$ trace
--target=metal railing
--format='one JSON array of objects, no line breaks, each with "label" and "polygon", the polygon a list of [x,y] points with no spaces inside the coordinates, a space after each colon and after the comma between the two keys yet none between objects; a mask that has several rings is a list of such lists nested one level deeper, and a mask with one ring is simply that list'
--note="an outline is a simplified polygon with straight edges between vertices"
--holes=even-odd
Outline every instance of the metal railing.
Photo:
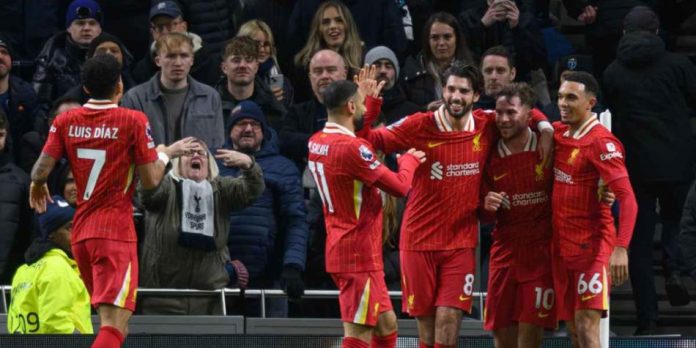
[{"label": "metal railing", "polygon": [[[225,288],[214,290],[180,289],[166,288],[138,288],[137,292],[141,294],[186,296],[187,295],[202,295],[219,296],[221,304],[223,316],[227,316],[226,301],[226,296],[247,296],[256,298],[260,298],[261,310],[262,318],[266,318],[266,298],[288,297],[284,291],[279,289],[250,289],[242,290],[238,288]],[[305,290],[302,299],[337,299],[339,294],[339,290]],[[0,292],[2,296],[2,307],[5,314],[8,311],[7,294],[13,288],[9,285],[1,285]],[[487,295],[487,292],[475,292],[471,295],[479,298],[480,312],[479,320],[483,321],[483,310],[484,300]],[[387,291],[391,299],[402,299],[402,291]]]}]

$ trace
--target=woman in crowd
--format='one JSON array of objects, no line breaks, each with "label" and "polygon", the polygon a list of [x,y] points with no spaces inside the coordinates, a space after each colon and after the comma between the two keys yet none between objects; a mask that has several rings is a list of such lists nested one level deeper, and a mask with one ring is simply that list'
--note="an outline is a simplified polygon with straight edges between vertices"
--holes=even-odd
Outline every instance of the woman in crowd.
[{"label": "woman in crowd", "polygon": [[425,24],[422,36],[422,51],[418,55],[407,58],[402,71],[404,88],[407,99],[415,103],[425,110],[436,110],[442,103],[442,76],[447,68],[456,62],[467,64],[473,64],[473,58],[467,46],[459,25],[455,17],[448,13],[440,12],[432,15]]},{"label": "woman in crowd", "polygon": [[289,80],[285,78],[278,65],[276,45],[273,34],[269,26],[262,20],[254,19],[244,23],[239,29],[237,36],[249,36],[259,44],[259,68],[257,77],[267,85],[268,85],[278,101],[280,101],[287,109],[292,104],[294,91]]}]

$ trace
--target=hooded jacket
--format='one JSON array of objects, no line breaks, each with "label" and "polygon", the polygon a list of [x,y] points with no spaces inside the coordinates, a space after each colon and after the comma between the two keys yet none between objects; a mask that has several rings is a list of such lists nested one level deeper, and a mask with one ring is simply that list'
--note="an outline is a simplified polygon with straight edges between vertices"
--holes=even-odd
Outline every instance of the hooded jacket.
[{"label": "hooded jacket", "polygon": [[[300,175],[294,163],[280,155],[275,141],[276,133],[263,121],[264,138],[260,150],[254,153],[257,164],[261,166],[264,173],[265,189],[259,198],[250,206],[242,210],[231,212],[228,245],[232,259],[239,259],[248,269],[250,276],[249,286],[253,288],[267,286],[279,278],[282,268],[288,266],[304,272],[309,232]],[[240,169],[221,166],[221,176],[237,176]],[[232,150],[233,146],[229,138],[224,147]]]},{"label": "hooded jacket", "polygon": [[17,268],[23,261],[22,254],[30,243],[32,235],[33,215],[28,205],[29,176],[18,167],[11,162],[6,148],[4,152],[0,152],[0,198],[0,284],[8,284]]},{"label": "hooded jacket", "polygon": [[[37,239],[30,245],[25,254],[26,263],[17,270],[12,282],[12,300],[8,312],[7,330],[11,333],[34,334],[70,334],[74,333],[87,334],[92,334],[90,297],[80,275],[76,262],[54,243]],[[32,315],[36,316],[36,320],[32,320]]]},{"label": "hooded jacket", "polygon": [[646,32],[635,32],[624,35],[619,44],[617,51],[617,59],[608,66],[603,75],[605,101],[613,115],[612,129],[625,146],[626,152],[626,164],[632,179],[644,182],[688,182],[692,176],[692,168],[694,156],[694,141],[691,133],[690,120],[690,108],[696,107],[696,68],[686,57],[666,51],[664,43],[657,35]]}]

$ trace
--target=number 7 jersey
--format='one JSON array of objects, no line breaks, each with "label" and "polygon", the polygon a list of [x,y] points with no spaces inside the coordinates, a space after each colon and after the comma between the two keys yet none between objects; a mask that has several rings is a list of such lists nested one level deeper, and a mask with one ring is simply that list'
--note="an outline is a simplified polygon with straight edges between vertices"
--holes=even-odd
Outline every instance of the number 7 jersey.
[{"label": "number 7 jersey", "polygon": [[77,188],[77,209],[74,219],[72,243],[92,238],[99,238],[123,241],[137,241],[132,215],[132,205],[131,201],[134,190],[133,179],[136,166],[156,161],[157,155],[147,118],[142,112],[118,107],[109,101],[99,101],[91,100],[83,107],[74,109],[59,115],[52,124],[47,141],[43,149],[43,153],[57,160],[66,157],[71,167]]}]

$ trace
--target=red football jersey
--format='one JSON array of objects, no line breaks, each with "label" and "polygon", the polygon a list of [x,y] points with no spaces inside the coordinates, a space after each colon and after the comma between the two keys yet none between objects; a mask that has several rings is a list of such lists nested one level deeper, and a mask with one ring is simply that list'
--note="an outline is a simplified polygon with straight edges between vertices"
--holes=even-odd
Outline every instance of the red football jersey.
[{"label": "red football jersey", "polygon": [[474,110],[463,131],[454,131],[444,115],[443,107],[434,112],[418,113],[404,118],[385,128],[371,130],[367,136],[372,144],[388,153],[416,148],[426,153],[426,161],[416,171],[403,218],[400,240],[400,249],[405,250],[423,251],[432,250],[448,250],[464,248],[475,248],[478,240],[478,224],[477,211],[482,174],[491,146],[497,136],[494,120],[495,113],[491,111]]},{"label": "red football jersey", "polygon": [[614,180],[628,176],[625,166],[623,145],[592,116],[577,132],[571,133],[568,126],[558,122],[554,123],[555,133],[554,183],[553,187],[552,206],[554,233],[554,242],[561,256],[566,258],[577,257],[588,259],[599,257],[608,257],[612,251],[616,240],[616,231],[611,213],[610,206],[601,202],[600,179],[605,183],[610,183]]},{"label": "red football jersey", "polygon": [[54,121],[42,152],[56,159],[66,156],[72,170],[77,188],[77,209],[74,219],[72,243],[91,238],[100,238],[123,241],[137,241],[132,214],[133,179],[135,166],[152,162],[158,159],[146,116],[141,112],[118,107],[114,104],[91,100],[84,107],[68,111],[58,116]]},{"label": "red football jersey", "polygon": [[382,198],[379,189],[373,185],[389,169],[378,161],[371,146],[366,140],[358,138],[349,130],[329,121],[323,130],[316,133],[309,139],[309,157],[308,166],[313,176],[322,200],[327,236],[325,253],[327,273],[378,271],[383,269],[382,250]]},{"label": "red football jersey", "polygon": [[550,271],[550,256],[552,231],[551,224],[551,189],[553,182],[551,169],[543,167],[537,151],[538,135],[530,130],[531,135],[524,151],[512,154],[501,139],[493,151],[486,169],[486,182],[484,195],[490,191],[506,193],[510,203],[510,210],[502,207],[495,213],[496,223],[490,257],[490,268],[506,268],[515,266],[517,280],[534,279]]}]

